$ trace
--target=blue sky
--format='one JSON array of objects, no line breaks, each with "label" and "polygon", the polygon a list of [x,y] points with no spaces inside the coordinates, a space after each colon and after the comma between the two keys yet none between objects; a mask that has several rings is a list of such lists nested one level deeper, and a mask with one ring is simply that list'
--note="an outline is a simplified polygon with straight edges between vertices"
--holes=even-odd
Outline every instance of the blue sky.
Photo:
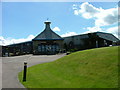
[{"label": "blue sky", "polygon": [[[100,31],[112,33],[115,35],[117,33],[115,29],[116,29],[117,25],[117,21],[113,19],[116,18],[117,2],[92,2],[3,2],[2,5],[2,35],[0,36],[1,41],[0,44],[10,44],[24,41],[29,40],[37,35],[45,29],[44,21],[46,21],[48,17],[51,22],[51,29],[52,29],[58,34],[62,36],[67,36],[72,35],[85,33],[95,31]],[[111,21],[108,19],[112,17],[110,15],[114,16],[112,21]],[[105,12],[103,16],[101,12]]]}]

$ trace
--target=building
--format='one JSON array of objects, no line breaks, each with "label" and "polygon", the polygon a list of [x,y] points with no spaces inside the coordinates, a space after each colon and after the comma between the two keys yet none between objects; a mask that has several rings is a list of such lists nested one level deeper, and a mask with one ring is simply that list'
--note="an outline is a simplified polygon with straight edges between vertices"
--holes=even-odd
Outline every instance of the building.
[{"label": "building", "polygon": [[63,41],[64,39],[51,30],[50,26],[51,22],[47,21],[46,20],[45,25],[46,25],[44,31],[42,32],[32,40],[33,44],[33,54],[57,54],[61,48],[62,50],[63,48]]},{"label": "building", "polygon": [[32,41],[27,41],[29,42],[25,42],[14,44],[9,45],[5,46],[2,46],[2,56],[14,56],[19,55],[32,54],[33,50]]},{"label": "building", "polygon": [[45,29],[31,41],[21,43],[13,44],[5,46],[2,46],[2,56],[10,56],[21,55],[28,54],[41,55],[45,54],[43,55],[49,55],[56,54],[63,51],[71,51],[71,50],[75,51],[88,49],[95,48],[104,47],[112,45],[114,45],[119,42],[120,42],[120,40],[113,35],[109,33],[97,32],[85,34],[71,36],[62,38],[63,37],[61,37],[57,34],[51,30],[50,26],[51,22],[49,21],[44,22],[45,24]]},{"label": "building", "polygon": [[97,32],[93,32],[95,33],[90,33],[86,34],[78,35],[67,37],[64,38],[64,47],[68,50],[72,49],[81,50],[95,48],[104,47],[112,45],[114,45],[120,40],[113,35],[109,33]]}]

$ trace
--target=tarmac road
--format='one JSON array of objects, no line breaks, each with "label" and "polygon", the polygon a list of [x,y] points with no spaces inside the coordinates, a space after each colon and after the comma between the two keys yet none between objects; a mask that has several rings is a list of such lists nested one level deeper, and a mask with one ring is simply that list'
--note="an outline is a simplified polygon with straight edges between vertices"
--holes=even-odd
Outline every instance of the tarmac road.
[{"label": "tarmac road", "polygon": [[3,88],[24,88],[24,86],[19,82],[18,77],[18,73],[23,70],[24,66],[24,62],[25,60],[28,64],[28,68],[29,67],[33,65],[42,63],[49,62],[56,60],[59,58],[63,57],[64,56],[66,55],[64,54],[60,54],[58,55],[25,55],[21,56],[7,57],[2,57],[2,88],[5,90],[7,90]]}]

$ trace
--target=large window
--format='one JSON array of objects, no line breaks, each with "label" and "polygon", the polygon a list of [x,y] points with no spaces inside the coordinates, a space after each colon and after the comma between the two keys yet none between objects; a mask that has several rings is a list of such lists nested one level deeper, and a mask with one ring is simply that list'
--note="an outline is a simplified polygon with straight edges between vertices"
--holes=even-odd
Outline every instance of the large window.
[{"label": "large window", "polygon": [[54,52],[59,51],[59,45],[55,44],[51,45],[44,45],[40,44],[39,46],[38,44],[38,51],[41,52]]}]

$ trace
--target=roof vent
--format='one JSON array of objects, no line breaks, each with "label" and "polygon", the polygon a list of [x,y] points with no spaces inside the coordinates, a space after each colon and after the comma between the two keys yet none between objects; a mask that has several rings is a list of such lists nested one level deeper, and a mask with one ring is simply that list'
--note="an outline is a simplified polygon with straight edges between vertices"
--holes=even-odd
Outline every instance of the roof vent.
[{"label": "roof vent", "polygon": [[50,25],[51,23],[52,22],[48,21],[43,22],[46,24],[45,28],[46,30],[50,29]]}]

